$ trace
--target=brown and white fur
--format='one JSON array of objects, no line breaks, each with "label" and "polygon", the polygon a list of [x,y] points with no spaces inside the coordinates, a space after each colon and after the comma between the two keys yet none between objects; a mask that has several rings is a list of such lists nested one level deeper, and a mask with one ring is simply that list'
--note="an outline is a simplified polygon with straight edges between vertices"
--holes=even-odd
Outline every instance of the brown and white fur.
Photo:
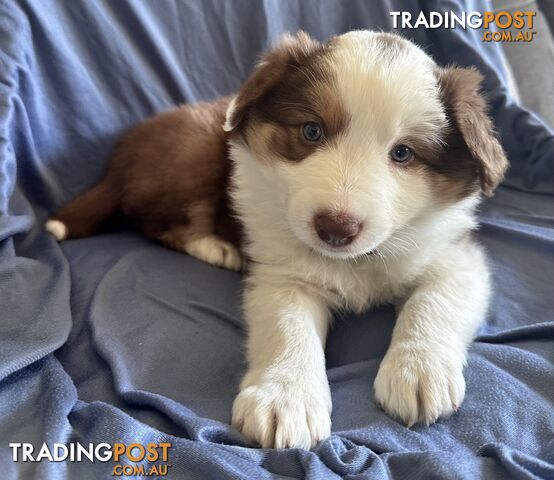
[{"label": "brown and white fur", "polygon": [[[375,400],[389,413],[410,425],[419,422],[428,424],[455,411],[464,399],[465,385],[463,374],[467,348],[486,313],[490,287],[484,252],[469,234],[476,226],[475,209],[482,193],[490,196],[502,178],[508,162],[496,138],[479,90],[482,77],[472,69],[440,68],[421,49],[395,35],[359,31],[341,35],[322,45],[303,34],[287,38],[264,56],[236,96],[229,100],[179,109],[143,124],[123,140],[104,181],[60,211],[46,226],[59,238],[92,234],[108,215],[119,209],[139,220],[148,235],[214,264],[238,269],[237,236],[226,238],[229,211],[225,204],[229,192],[246,240],[242,250],[250,260],[244,296],[244,312],[248,328],[248,368],[233,407],[233,424],[247,437],[265,447],[309,447],[330,435],[331,397],[325,369],[324,346],[333,308],[361,311],[376,304],[396,303],[398,315],[391,342],[374,383]],[[307,121],[319,124],[324,135],[317,142],[304,139],[302,131]],[[390,157],[395,145],[407,145],[412,153],[406,163],[397,163]]]},{"label": "brown and white fur", "polygon": [[230,212],[228,183],[231,164],[227,154],[227,135],[222,128],[229,97],[215,101],[183,106],[161,114],[138,125],[122,137],[101,181],[62,208],[46,224],[46,228],[59,240],[87,237],[102,229],[117,212],[121,212],[137,221],[145,235],[175,250],[185,252],[211,264],[234,270],[242,269],[242,259],[235,245],[240,245],[241,226]]}]

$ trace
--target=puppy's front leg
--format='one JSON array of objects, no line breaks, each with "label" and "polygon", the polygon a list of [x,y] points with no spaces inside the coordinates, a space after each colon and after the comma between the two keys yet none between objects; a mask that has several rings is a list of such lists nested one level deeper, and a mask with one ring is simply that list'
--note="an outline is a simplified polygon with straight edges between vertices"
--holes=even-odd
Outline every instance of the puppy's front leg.
[{"label": "puppy's front leg", "polygon": [[248,348],[249,368],[242,382],[240,391],[233,405],[233,425],[248,438],[267,448],[301,447],[308,449],[330,435],[331,397],[325,369],[324,345],[328,327],[329,310],[325,300],[315,293],[296,284],[292,285],[280,282],[270,283],[265,275],[263,281],[257,276],[250,279],[250,285],[245,294],[245,314],[249,329]]},{"label": "puppy's front leg", "polygon": [[417,422],[429,424],[457,409],[465,396],[465,383],[463,375],[467,347],[485,314],[489,295],[488,271],[480,248],[467,240],[444,254],[430,266],[400,311],[389,348],[382,362],[374,384],[375,398],[388,413],[400,418],[409,426]]}]

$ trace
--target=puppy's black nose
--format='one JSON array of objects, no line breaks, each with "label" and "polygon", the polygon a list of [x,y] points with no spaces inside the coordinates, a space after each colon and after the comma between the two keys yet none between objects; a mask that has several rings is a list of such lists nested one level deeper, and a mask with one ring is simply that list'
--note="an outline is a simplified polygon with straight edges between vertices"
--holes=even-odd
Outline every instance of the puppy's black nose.
[{"label": "puppy's black nose", "polygon": [[319,238],[326,243],[332,246],[344,246],[350,244],[355,238],[361,230],[361,222],[354,217],[344,213],[335,214],[328,212],[323,212],[318,214],[314,218],[314,225]]}]

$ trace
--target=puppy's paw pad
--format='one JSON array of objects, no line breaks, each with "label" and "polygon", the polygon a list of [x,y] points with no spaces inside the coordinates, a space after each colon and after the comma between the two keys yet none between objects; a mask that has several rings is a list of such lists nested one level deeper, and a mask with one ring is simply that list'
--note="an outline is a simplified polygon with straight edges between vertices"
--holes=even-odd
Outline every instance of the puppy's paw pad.
[{"label": "puppy's paw pad", "polygon": [[463,359],[451,352],[435,352],[428,350],[421,351],[417,349],[397,347],[388,352],[382,362],[374,384],[375,400],[387,413],[402,420],[409,426],[419,422],[429,425],[439,418],[454,413],[463,400],[465,393],[465,381],[463,375]]},{"label": "puppy's paw pad", "polygon": [[260,385],[249,386],[241,390],[233,405],[233,425],[242,432],[244,436],[265,448],[299,448],[310,449],[320,441],[330,436],[331,423],[330,416],[330,398],[327,385],[322,392],[310,392],[298,384],[268,382]]},{"label": "puppy's paw pad", "polygon": [[188,241],[185,246],[186,252],[192,256],[218,267],[226,268],[235,271],[240,271],[243,266],[242,257],[236,248],[231,244],[215,236],[208,236],[197,239]]}]

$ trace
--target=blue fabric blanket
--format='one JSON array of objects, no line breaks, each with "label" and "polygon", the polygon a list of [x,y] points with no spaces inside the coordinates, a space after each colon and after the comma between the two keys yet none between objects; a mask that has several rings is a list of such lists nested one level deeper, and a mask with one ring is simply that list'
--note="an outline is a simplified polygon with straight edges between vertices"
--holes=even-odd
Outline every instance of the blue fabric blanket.
[{"label": "blue fabric blanket", "polygon": [[232,404],[244,366],[242,318],[240,312],[241,277],[160,247],[124,226],[102,236],[58,244],[40,227],[49,214],[99,178],[117,137],[127,128],[150,115],[180,103],[208,99],[234,91],[246,77],[259,53],[284,32],[303,28],[318,39],[356,28],[391,28],[390,10],[486,10],[486,2],[454,0],[409,1],[267,0],[63,1],[5,0],[0,3],[0,470],[2,478],[73,479],[111,478],[112,462],[13,462],[9,442],[55,443],[171,442],[169,478],[226,479],[307,478],[389,479],[554,478],[554,135],[533,115],[516,105],[508,93],[500,46],[480,41],[482,32],[462,29],[412,30],[401,32],[424,47],[442,64],[476,65],[483,73],[494,119],[512,164],[504,186],[482,207],[479,237],[488,250],[496,288],[486,323],[471,349],[466,370],[467,396],[458,413],[429,427],[406,427],[386,416],[373,402],[372,384],[395,322],[392,309],[385,308],[337,320],[327,344],[327,363],[334,404],[332,437],[310,451],[256,449],[229,425]]}]

